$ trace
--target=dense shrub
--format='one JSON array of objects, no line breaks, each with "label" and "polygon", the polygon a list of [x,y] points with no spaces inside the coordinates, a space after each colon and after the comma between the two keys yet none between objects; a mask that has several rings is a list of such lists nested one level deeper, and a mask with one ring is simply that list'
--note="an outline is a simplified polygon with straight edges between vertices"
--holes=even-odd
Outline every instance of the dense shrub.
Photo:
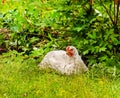
[{"label": "dense shrub", "polygon": [[[120,56],[119,52],[120,36],[119,31],[120,33],[120,21],[114,15],[113,17],[114,11],[115,10],[110,10],[114,8],[114,2],[112,1],[104,2],[101,0],[95,1],[94,5],[92,5],[86,0],[87,1],[79,0],[59,0],[55,1],[51,0],[47,1],[38,1],[34,0],[36,1],[24,1],[19,4],[22,4],[18,7],[14,5],[15,7],[5,12],[0,14],[1,15],[0,20],[1,28],[8,28],[10,31],[10,36],[7,48],[14,49],[25,52],[25,54],[29,54],[33,56],[37,56],[42,55],[52,49],[63,49],[68,45],[72,45],[76,46],[79,50],[79,52],[85,60],[85,61],[88,65],[92,65],[98,63],[103,63],[108,66],[115,66],[119,67],[120,65]],[[17,3],[11,1],[7,3],[9,4],[13,3]],[[20,10],[20,6],[24,7]],[[114,20],[115,17],[118,20]],[[118,13],[118,17],[120,17],[119,15]],[[104,4],[105,2],[106,6]],[[100,11],[95,11],[98,10]]]}]

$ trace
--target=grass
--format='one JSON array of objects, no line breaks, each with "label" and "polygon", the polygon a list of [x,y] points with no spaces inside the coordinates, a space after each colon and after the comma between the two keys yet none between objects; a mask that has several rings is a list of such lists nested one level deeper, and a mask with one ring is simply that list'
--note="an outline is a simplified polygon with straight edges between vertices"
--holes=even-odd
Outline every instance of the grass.
[{"label": "grass", "polygon": [[95,77],[94,73],[94,71],[91,71],[82,75],[75,75],[67,76],[59,74],[53,71],[45,70],[47,71],[40,71],[36,64],[37,60],[35,60],[32,58],[25,58],[24,56],[16,55],[10,55],[6,54],[8,55],[0,56],[0,98],[46,98],[120,98],[120,84],[119,79],[111,79],[107,77],[106,78],[104,74],[102,77]]}]

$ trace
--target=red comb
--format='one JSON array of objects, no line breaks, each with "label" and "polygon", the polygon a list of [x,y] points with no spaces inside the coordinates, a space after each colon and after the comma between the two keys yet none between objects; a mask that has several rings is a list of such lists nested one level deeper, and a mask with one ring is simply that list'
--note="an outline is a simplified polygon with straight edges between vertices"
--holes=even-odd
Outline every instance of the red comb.
[{"label": "red comb", "polygon": [[70,46],[68,46],[67,45],[66,50],[70,50]]}]

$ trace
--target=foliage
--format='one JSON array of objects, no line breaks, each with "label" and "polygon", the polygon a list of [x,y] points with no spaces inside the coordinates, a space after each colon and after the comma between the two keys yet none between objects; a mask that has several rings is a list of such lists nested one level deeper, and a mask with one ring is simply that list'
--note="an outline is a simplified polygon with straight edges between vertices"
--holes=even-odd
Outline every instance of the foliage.
[{"label": "foliage", "polygon": [[[95,1],[91,8],[89,1],[79,0],[62,0],[52,1],[54,0],[45,1],[41,0],[37,1],[29,1],[16,1],[8,0],[2,5],[1,6],[0,20],[1,28],[6,28],[10,31],[9,34],[9,39],[3,39],[1,41],[0,45],[4,44],[4,40],[6,40],[7,45],[5,45],[7,49],[14,49],[20,52],[24,52],[24,54],[26,54],[37,57],[42,56],[49,51],[55,49],[64,49],[68,45],[72,45],[76,46],[79,50],[80,54],[82,55],[85,60],[86,64],[90,66],[94,64],[101,63],[105,64],[106,66],[110,66],[115,67],[112,65],[116,65],[119,69],[120,63],[119,64],[120,57],[119,53],[120,35],[119,33],[120,29],[120,23],[119,18],[114,19],[114,2],[112,1],[107,2],[102,0],[99,0]],[[3,35],[0,34],[0,39]],[[118,13],[118,17],[120,17]]]}]

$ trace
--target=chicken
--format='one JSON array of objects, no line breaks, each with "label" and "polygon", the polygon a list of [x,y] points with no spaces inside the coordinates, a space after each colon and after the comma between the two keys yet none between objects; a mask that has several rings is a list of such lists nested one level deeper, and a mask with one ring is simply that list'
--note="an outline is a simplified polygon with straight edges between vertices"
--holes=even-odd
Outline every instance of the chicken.
[{"label": "chicken", "polygon": [[51,68],[61,73],[62,74],[70,75],[71,74],[75,74],[82,73],[88,70],[87,66],[86,66],[82,60],[80,55],[78,53],[77,49],[73,46],[68,46],[67,48],[66,46],[66,51],[62,50],[51,51],[47,53],[41,62],[38,66],[42,69],[49,68]]}]

